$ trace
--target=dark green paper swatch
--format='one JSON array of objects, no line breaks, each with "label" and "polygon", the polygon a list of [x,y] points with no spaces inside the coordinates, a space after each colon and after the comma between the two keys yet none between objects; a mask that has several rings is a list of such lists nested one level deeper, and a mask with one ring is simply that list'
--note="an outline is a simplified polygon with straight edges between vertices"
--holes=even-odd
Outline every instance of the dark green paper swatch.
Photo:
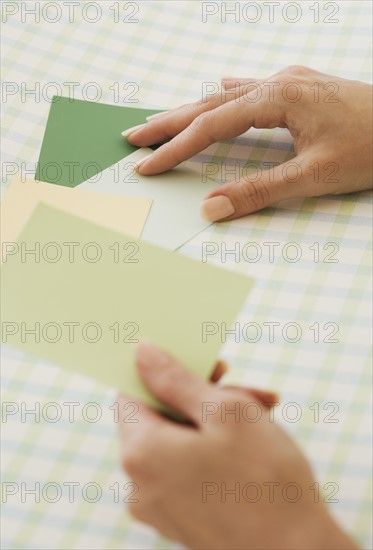
[{"label": "dark green paper swatch", "polygon": [[131,145],[121,136],[121,132],[128,128],[146,122],[146,117],[160,111],[159,110],[143,109],[85,101],[58,96],[54,96],[51,106],[35,177],[38,180],[70,187],[75,187],[84,181],[111,166],[137,149]]}]

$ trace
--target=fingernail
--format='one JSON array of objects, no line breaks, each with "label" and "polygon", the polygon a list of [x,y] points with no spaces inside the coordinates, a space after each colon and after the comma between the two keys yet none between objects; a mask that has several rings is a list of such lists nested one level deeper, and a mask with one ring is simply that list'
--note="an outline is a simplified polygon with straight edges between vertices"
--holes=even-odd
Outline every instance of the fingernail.
[{"label": "fingernail", "polygon": [[277,402],[280,401],[280,395],[277,391],[267,390],[268,391],[264,391],[264,393],[269,401]]},{"label": "fingernail", "polygon": [[127,137],[134,132],[140,129],[146,125],[146,123],[138,125],[137,125],[133,127],[127,129],[122,132],[121,134],[123,137]]},{"label": "fingernail", "polygon": [[221,360],[218,360],[216,364],[214,370],[211,375],[210,378],[211,382],[218,382],[223,376],[225,374],[228,372],[228,365],[225,361]]},{"label": "fingernail", "polygon": [[150,116],[146,117],[146,120],[149,121],[156,118],[161,116],[169,112],[168,109],[167,111],[163,111],[158,113],[152,114],[154,115],[148,115]]},{"label": "fingernail", "polygon": [[202,202],[201,207],[201,213],[202,217],[208,221],[214,222],[227,217],[235,213],[235,209],[232,203],[229,198],[223,195],[210,198]]},{"label": "fingernail", "polygon": [[223,360],[219,360],[218,363],[219,366],[222,372],[224,373],[228,372],[229,368],[228,364],[227,362]]},{"label": "fingernail", "polygon": [[168,357],[166,353],[165,353],[150,341],[145,339],[139,342],[136,346],[135,351],[136,358],[140,366],[146,368],[161,368],[168,363]]},{"label": "fingernail", "polygon": [[140,173],[139,169],[143,167],[143,166],[152,155],[152,153],[151,153],[139,161],[138,161],[134,167],[134,170],[139,173]]}]

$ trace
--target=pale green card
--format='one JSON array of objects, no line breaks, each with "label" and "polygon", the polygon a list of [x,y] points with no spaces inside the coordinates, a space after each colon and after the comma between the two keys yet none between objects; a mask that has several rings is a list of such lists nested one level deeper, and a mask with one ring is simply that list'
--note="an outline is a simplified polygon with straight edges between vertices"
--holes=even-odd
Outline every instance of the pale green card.
[{"label": "pale green card", "polygon": [[[90,376],[131,396],[156,404],[139,380],[134,367],[133,350],[135,342],[141,338],[148,338],[176,356],[187,367],[205,378],[210,374],[221,347],[221,330],[229,329],[244,302],[252,283],[247,277],[189,259],[81,219],[42,203],[37,206],[19,238],[13,255],[8,255],[2,269],[2,341],[69,370]],[[26,252],[32,249],[36,250],[35,254]]]},{"label": "pale green card", "polygon": [[143,147],[134,152],[94,177],[82,183],[79,188],[103,193],[129,197],[141,197],[154,200],[144,228],[141,237],[145,241],[174,251],[212,223],[202,219],[200,212],[200,205],[207,195],[217,188],[217,183],[208,178],[204,174],[190,168],[186,162],[162,174],[150,176],[142,176],[133,170],[135,164],[152,153],[152,149]]}]

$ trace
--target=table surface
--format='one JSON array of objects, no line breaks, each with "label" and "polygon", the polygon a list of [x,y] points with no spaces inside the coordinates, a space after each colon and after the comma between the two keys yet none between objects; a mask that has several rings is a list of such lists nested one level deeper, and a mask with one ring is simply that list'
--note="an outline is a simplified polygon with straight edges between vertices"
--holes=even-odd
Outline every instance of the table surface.
[{"label": "table surface", "polygon": [[[371,306],[371,193],[348,196],[288,201],[238,221],[212,226],[182,247],[181,253],[202,260],[203,242],[216,243],[218,253],[207,261],[255,277],[256,283],[238,318],[241,328],[250,322],[250,338],[227,339],[221,354],[231,365],[228,381],[275,389],[281,393],[281,402],[274,415],[308,455],[333,513],[364,547],[371,548],[370,442],[371,438],[370,400]],[[260,2],[239,4],[235,15],[223,15],[224,8],[231,10],[235,3],[167,1],[83,2],[74,8],[70,2],[3,2],[2,63],[8,94],[3,100],[2,159],[34,174],[53,93],[86,99],[149,108],[170,108],[200,98],[207,86],[216,87],[222,75],[265,77],[290,64],[300,64],[343,77],[371,82],[372,51],[371,34],[372,2],[366,1],[273,3],[272,23],[268,6]],[[3,482],[18,484],[3,506],[3,549],[121,549],[178,547],[130,518],[116,497],[115,486],[126,482],[118,463],[118,444],[112,408],[116,393],[83,378],[6,351],[2,360],[3,401],[14,403],[19,411],[3,423]],[[224,170],[239,168],[249,159],[259,166],[288,159],[294,155],[288,132],[282,130],[252,131],[238,139],[214,145],[193,159],[196,166],[212,161],[222,165],[221,180],[225,178]],[[95,423],[87,421],[88,403],[96,403],[103,416]],[[40,483],[40,503],[24,491]],[[45,407],[53,401],[63,413],[60,421],[50,422],[57,409]],[[74,421],[70,422],[66,403],[76,402]],[[103,491],[94,505],[94,486],[83,487],[92,481]],[[41,408],[39,419],[24,413],[38,404]],[[73,502],[69,502],[68,483],[77,483]],[[50,502],[59,490],[63,493],[56,503]],[[237,251],[224,258],[224,249]],[[274,257],[269,256],[270,242],[274,248]],[[274,338],[270,338],[269,327],[274,327]],[[4,178],[2,190],[10,183]]]}]

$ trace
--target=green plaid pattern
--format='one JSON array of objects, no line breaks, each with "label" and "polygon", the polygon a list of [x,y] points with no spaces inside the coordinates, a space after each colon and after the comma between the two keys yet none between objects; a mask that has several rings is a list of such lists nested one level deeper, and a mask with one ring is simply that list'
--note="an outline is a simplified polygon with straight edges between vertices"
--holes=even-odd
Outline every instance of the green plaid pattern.
[{"label": "green plaid pattern", "polygon": [[[256,285],[237,319],[239,329],[252,322],[248,338],[230,339],[222,347],[222,357],[231,363],[230,382],[275,389],[281,393],[281,403],[275,410],[275,418],[295,437],[311,461],[325,497],[336,517],[366,548],[371,548],[370,435],[371,271],[371,193],[356,195],[292,201],[237,221],[210,227],[183,247],[180,252],[201,260],[205,243],[216,243],[218,252],[207,261],[256,277]],[[100,89],[100,101],[149,108],[171,108],[201,97],[203,83],[218,82],[222,74],[263,78],[290,64],[300,64],[348,78],[370,81],[372,60],[371,25],[371,1],[297,2],[302,12],[297,23],[286,21],[298,15],[284,1],[275,9],[273,22],[269,22],[268,7],[257,1],[259,8],[243,12],[244,2],[238,3],[239,11],[222,22],[223,5],[231,10],[235,2],[215,2],[208,8],[217,14],[203,17],[204,2],[158,0],[131,2],[80,2],[70,23],[68,7],[62,2],[2,2],[3,110],[2,162],[15,163],[34,173],[49,109],[48,97],[58,92],[68,96],[70,83],[76,82],[74,97],[93,100]],[[118,460],[119,452],[112,406],[116,394],[85,379],[7,351],[2,360],[3,402],[15,403],[20,409],[3,422],[2,480],[13,495],[3,493],[3,549],[151,549],[179,547],[129,517],[121,500],[128,494]],[[230,142],[216,144],[193,159],[194,164],[217,162],[223,170],[254,161],[260,166],[267,162],[281,162],[293,156],[291,141],[286,131],[255,131]],[[51,407],[37,421],[30,415],[22,418],[21,413],[39,404],[56,403],[65,412],[55,424],[47,419],[54,414]],[[102,419],[92,424],[83,415],[83,405],[95,402],[101,408]],[[69,422],[65,402],[78,402],[74,422]],[[28,491],[40,484],[40,504]],[[232,254],[222,259],[223,248],[235,250],[241,261]],[[268,323],[274,323],[274,340],[270,342]],[[39,23],[30,12],[35,8],[42,12]],[[75,482],[75,494],[70,503],[68,488]],[[101,497],[94,503],[96,486],[102,489]],[[24,93],[36,87],[40,98]],[[276,243],[272,259],[267,243]],[[10,183],[4,170],[2,189]],[[59,489],[64,488],[60,499],[52,502]],[[299,262],[288,261],[300,252]],[[259,249],[263,257],[253,262]],[[216,177],[225,180],[221,169]],[[289,421],[300,412],[301,419]],[[118,499],[116,482],[121,487]]]}]

